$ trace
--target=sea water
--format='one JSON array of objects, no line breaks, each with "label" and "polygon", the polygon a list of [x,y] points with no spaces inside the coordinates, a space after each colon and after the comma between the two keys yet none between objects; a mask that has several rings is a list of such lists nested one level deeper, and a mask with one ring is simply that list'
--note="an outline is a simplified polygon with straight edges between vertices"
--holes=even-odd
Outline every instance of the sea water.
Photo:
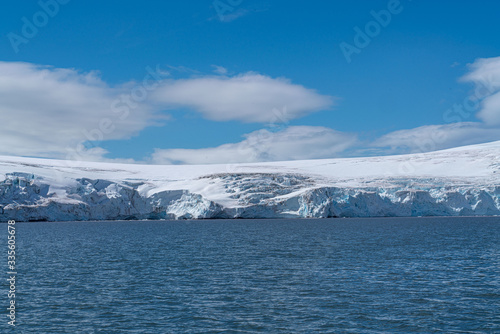
[{"label": "sea water", "polygon": [[[500,333],[500,217],[487,218],[387,218],[365,219],[153,221],[30,223],[16,223],[17,270],[16,293],[16,328],[7,325],[8,283],[4,280],[0,301],[6,315],[0,318],[0,332],[39,333]],[[5,245],[2,275],[7,279],[7,224],[0,224],[0,236]]]}]

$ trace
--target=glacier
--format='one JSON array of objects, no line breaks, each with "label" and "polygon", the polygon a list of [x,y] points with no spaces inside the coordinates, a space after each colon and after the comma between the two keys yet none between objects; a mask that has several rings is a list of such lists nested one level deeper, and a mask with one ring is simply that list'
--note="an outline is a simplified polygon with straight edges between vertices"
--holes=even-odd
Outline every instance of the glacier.
[{"label": "glacier", "polygon": [[383,217],[500,215],[500,141],[468,146],[433,152],[392,156],[236,164],[167,166],[69,161],[0,156],[0,221],[76,221],[99,220],[273,218]]}]

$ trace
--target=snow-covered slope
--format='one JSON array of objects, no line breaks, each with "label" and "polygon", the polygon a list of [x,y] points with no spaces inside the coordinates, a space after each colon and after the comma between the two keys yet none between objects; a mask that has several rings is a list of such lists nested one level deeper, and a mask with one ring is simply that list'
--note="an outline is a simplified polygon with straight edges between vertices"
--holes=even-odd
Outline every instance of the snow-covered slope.
[{"label": "snow-covered slope", "polygon": [[65,161],[0,156],[0,221],[14,219],[20,221],[46,220],[53,221],[75,220],[221,218],[330,217],[460,215],[500,215],[500,141],[491,143],[421,154],[381,157],[317,160],[227,165],[196,165],[178,166],[134,165]]}]

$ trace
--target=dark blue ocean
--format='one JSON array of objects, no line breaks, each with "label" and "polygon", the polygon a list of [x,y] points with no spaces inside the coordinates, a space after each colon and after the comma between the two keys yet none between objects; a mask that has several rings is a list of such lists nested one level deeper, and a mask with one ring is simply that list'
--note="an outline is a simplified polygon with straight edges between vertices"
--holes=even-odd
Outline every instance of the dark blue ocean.
[{"label": "dark blue ocean", "polygon": [[17,268],[16,297],[16,326],[13,331],[7,324],[7,224],[0,224],[4,253],[2,261],[3,289],[0,300],[3,310],[0,333],[351,333],[500,333],[500,217],[492,218],[423,218],[288,220],[135,221],[111,222],[16,223]]}]

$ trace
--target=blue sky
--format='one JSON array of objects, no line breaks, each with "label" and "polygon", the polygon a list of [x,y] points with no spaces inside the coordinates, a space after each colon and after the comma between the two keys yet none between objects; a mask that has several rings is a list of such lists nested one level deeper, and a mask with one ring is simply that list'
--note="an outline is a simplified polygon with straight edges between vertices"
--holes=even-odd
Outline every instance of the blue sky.
[{"label": "blue sky", "polygon": [[[4,3],[1,20],[0,59],[0,112],[3,119],[0,154],[92,160],[136,161],[156,163],[221,163],[338,157],[427,151],[500,139],[499,64],[500,51],[498,17],[500,2],[400,0],[380,1],[252,1],[248,0],[186,1],[94,1],[42,0]],[[113,109],[119,96],[143,93],[145,77],[149,88],[144,97],[135,98],[125,115]],[[348,44],[358,51],[346,57],[341,43]],[[359,30],[365,34],[365,45],[354,42]],[[477,99],[475,106],[463,111],[463,105]],[[487,81],[485,94],[475,93]],[[454,106],[462,107],[461,111],[450,112]],[[376,21],[377,15],[386,21]]]}]

